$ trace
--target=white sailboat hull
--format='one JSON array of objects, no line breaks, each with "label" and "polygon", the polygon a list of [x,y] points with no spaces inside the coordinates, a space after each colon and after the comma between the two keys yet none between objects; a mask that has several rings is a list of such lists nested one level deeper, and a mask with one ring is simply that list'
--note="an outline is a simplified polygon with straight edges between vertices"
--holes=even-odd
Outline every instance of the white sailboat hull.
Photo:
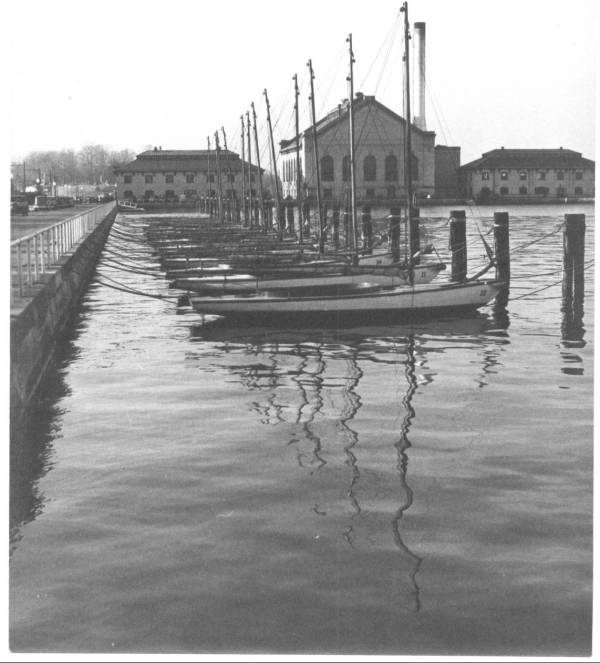
[{"label": "white sailboat hull", "polygon": [[361,293],[360,285],[353,292],[346,294],[321,294],[316,287],[314,293],[304,296],[287,295],[285,292],[265,291],[248,296],[224,295],[213,297],[196,296],[189,298],[193,307],[199,313],[223,315],[252,315],[329,314],[363,313],[368,315],[375,313],[419,313],[423,314],[444,311],[450,312],[467,308],[474,309],[488,304],[500,290],[499,282],[482,280],[457,284],[428,284],[387,288],[379,288],[365,283]]},{"label": "white sailboat hull", "polygon": [[[328,274],[308,273],[302,276],[292,272],[289,276],[274,277],[245,274],[223,274],[219,276],[205,276],[176,278],[172,285],[178,288],[195,292],[218,293],[230,293],[271,290],[275,288],[293,288],[315,286],[327,286],[360,284],[367,281],[371,284],[392,287],[407,284],[408,272],[401,268],[382,270],[363,268],[347,268],[350,273],[332,273]],[[444,268],[444,264],[437,263],[420,266],[414,269],[414,284],[429,283]]]}]

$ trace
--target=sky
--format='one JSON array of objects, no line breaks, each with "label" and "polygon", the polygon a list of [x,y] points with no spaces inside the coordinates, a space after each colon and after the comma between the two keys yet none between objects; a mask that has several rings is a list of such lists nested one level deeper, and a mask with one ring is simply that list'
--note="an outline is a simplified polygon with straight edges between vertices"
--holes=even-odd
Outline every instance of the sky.
[{"label": "sky", "polygon": [[[77,149],[89,143],[138,152],[151,144],[167,149],[203,149],[215,132],[225,128],[229,148],[240,151],[240,118],[255,102],[262,159],[269,159],[264,89],[268,89],[276,141],[293,135],[293,74],[299,74],[301,129],[310,125],[307,59],[313,59],[317,115],[334,108],[347,94],[348,55],[346,37],[352,32],[355,58],[355,90],[374,95],[383,103],[403,115],[400,2],[388,0],[306,0],[294,3],[283,0],[223,0],[214,3],[203,0],[104,0],[100,3],[65,0],[8,0],[8,30],[9,152],[15,162],[32,150]],[[427,33],[427,128],[436,132],[436,144],[460,145],[463,164],[494,148],[571,148],[595,159],[595,139],[597,0],[410,0],[409,22],[425,21]]]}]

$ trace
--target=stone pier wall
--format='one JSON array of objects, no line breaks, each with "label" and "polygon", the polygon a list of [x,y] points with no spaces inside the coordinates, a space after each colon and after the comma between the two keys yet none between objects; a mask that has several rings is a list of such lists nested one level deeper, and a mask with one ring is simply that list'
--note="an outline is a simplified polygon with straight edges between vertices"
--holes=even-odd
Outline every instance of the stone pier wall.
[{"label": "stone pier wall", "polygon": [[43,274],[31,298],[25,301],[23,308],[11,315],[10,342],[10,416],[13,423],[22,418],[53,358],[58,340],[67,332],[93,274],[100,254],[117,213],[116,207],[96,227],[92,232],[60,259],[53,272]]}]

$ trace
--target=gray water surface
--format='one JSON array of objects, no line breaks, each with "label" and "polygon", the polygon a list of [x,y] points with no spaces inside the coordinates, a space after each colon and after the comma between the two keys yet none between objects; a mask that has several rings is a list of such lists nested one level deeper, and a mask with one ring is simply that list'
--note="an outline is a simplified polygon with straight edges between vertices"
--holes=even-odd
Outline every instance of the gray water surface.
[{"label": "gray water surface", "polygon": [[[561,312],[562,232],[556,232],[524,250],[522,246],[551,232],[569,208],[511,208],[512,282],[507,316],[499,318],[490,307],[469,318],[417,324],[295,329],[226,327],[204,324],[200,316],[169,301],[138,297],[97,283],[90,287],[59,366],[46,383],[26,430],[14,439],[11,486],[10,638],[12,651],[512,655],[587,655],[591,648],[592,561],[593,269],[587,269],[584,329],[571,333]],[[99,272],[148,293],[172,295],[163,277],[112,270],[105,262]],[[446,209],[423,209],[424,223],[444,250],[447,243]],[[140,233],[148,218],[120,216],[114,229]],[[153,259],[141,236],[128,258],[150,267]],[[470,223],[472,272],[484,252]],[[587,205],[587,257],[593,259],[593,208]],[[122,251],[126,245],[113,232],[107,248]],[[482,232],[490,230],[492,212],[483,211]],[[515,298],[557,282],[529,298]]]}]

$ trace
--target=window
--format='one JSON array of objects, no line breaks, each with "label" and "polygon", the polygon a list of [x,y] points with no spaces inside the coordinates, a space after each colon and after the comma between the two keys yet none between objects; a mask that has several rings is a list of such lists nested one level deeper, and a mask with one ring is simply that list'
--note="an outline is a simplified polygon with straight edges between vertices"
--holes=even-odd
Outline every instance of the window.
[{"label": "window", "polygon": [[146,174],[145,177],[145,183],[153,183],[153,176],[148,174]]},{"label": "window", "polygon": [[581,195],[583,194],[583,190],[582,187],[575,187],[574,192],[577,195]]},{"label": "window", "polygon": [[130,190],[125,190],[123,195],[125,199],[133,199],[134,197],[133,192]]},{"label": "window", "polygon": [[384,163],[385,179],[386,182],[394,182],[398,181],[398,165],[397,158],[393,155],[388,155],[386,158]]},{"label": "window", "polygon": [[144,199],[146,200],[153,199],[154,197],[154,191],[152,190],[146,190],[144,193]]},{"label": "window", "polygon": [[210,183],[214,183],[215,181],[215,175],[213,174],[208,174],[207,177],[207,181]]},{"label": "window", "polygon": [[393,186],[388,186],[387,189],[387,198],[391,200],[392,198],[393,200],[396,196],[395,187]]},{"label": "window", "polygon": [[250,182],[255,182],[255,176],[256,175],[252,174],[250,176]]},{"label": "window", "polygon": [[538,174],[538,179],[541,180],[545,180],[546,178],[546,172],[544,171],[539,171]]},{"label": "window", "polygon": [[373,155],[369,155],[364,159],[363,166],[363,175],[364,181],[376,181],[376,170],[377,170],[375,157]]},{"label": "window", "polygon": [[165,199],[173,199],[175,198],[175,194],[174,190],[166,190],[165,193]]},{"label": "window", "polygon": [[575,179],[578,180],[582,180],[583,176],[583,172],[581,171],[576,171],[575,174]]},{"label": "window", "polygon": [[192,174],[187,174],[186,177],[186,183],[194,183],[194,175]]},{"label": "window", "polygon": [[558,172],[557,170],[557,180],[564,180],[564,172],[559,170]]},{"label": "window", "polygon": [[527,180],[527,172],[522,170],[522,171],[519,172],[519,176],[520,180]]},{"label": "window", "polygon": [[323,198],[327,200],[330,200],[332,197],[332,189],[330,188],[324,188],[323,191]]},{"label": "window", "polygon": [[549,190],[547,187],[542,186],[540,187],[535,187],[534,192],[535,194],[540,195],[544,195],[544,196],[548,194]]},{"label": "window", "polygon": [[343,157],[342,164],[342,179],[345,183],[350,181],[350,157],[347,155]]},{"label": "window", "polygon": [[527,195],[528,191],[527,187],[523,186],[520,186],[522,187],[519,187],[519,195]]},{"label": "window", "polygon": [[334,181],[334,162],[332,157],[328,155],[321,157],[321,177],[322,181],[330,182]]},{"label": "window", "polygon": [[483,171],[482,174],[482,180],[489,180],[489,171]]},{"label": "window", "polygon": [[367,188],[369,189],[366,189],[366,197],[367,199],[371,199],[375,198],[375,190],[371,188]]},{"label": "window", "polygon": [[500,187],[500,195],[508,195],[509,191],[508,187],[502,186],[504,187]]},{"label": "window", "polygon": [[165,182],[168,183],[173,183],[174,181],[174,176],[171,174],[167,174],[165,177]]},{"label": "window", "polygon": [[508,180],[508,175],[509,175],[508,171],[504,170],[503,170],[500,172],[501,180]]},{"label": "window", "polygon": [[187,198],[193,198],[197,196],[197,191],[194,189],[188,189],[184,190],[184,196]]},{"label": "window", "polygon": [[235,182],[235,175],[230,173],[230,174],[227,175],[227,180],[230,184],[231,183]]},{"label": "window", "polygon": [[419,163],[417,158],[413,153],[411,157],[412,180],[416,182],[419,178]]},{"label": "window", "polygon": [[564,196],[565,194],[565,190],[564,186],[560,185],[556,188],[556,195],[559,196]]},{"label": "window", "polygon": [[124,175],[124,183],[129,184],[133,183],[132,182],[132,175]]}]

